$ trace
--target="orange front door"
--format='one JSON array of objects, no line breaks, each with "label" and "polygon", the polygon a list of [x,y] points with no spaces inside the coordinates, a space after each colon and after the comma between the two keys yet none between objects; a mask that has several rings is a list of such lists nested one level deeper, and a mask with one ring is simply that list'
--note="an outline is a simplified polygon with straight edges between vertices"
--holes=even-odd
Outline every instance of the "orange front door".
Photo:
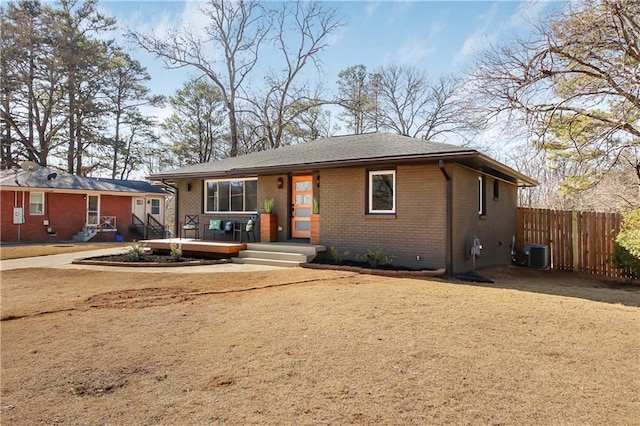
[{"label": "orange front door", "polygon": [[293,206],[291,232],[293,238],[310,238],[310,219],[313,207],[313,176],[294,176],[292,179],[292,200]]}]

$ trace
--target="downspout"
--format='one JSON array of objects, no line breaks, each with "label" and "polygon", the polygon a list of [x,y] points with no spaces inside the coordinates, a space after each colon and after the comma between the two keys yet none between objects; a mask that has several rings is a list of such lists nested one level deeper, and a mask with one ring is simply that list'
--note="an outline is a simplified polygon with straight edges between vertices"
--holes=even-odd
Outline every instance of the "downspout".
[{"label": "downspout", "polygon": [[[170,184],[166,183],[164,179],[161,181],[163,185],[167,187],[172,188],[174,195],[174,232],[177,232],[179,228],[179,216],[178,212],[179,204],[179,192],[177,187]],[[165,204],[165,216],[166,214],[166,202]]]},{"label": "downspout", "polygon": [[453,275],[453,258],[452,249],[453,245],[452,222],[452,181],[451,177],[447,172],[444,166],[444,161],[439,159],[439,167],[446,181],[446,228],[445,232],[446,236],[446,246],[445,250],[446,262],[446,274],[450,276]]}]

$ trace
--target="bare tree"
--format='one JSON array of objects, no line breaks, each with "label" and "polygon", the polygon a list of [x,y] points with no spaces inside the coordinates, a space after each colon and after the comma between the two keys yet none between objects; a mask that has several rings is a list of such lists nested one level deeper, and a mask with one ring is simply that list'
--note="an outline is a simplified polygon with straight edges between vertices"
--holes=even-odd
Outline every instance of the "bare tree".
[{"label": "bare tree", "polygon": [[389,129],[399,134],[431,140],[435,140],[454,135],[464,143],[485,126],[484,118],[474,114],[476,109],[473,105],[473,100],[464,94],[462,80],[452,76],[443,76],[435,81],[430,80],[426,72],[413,67],[390,65],[379,68],[370,78],[367,115],[371,127]]},{"label": "bare tree", "polygon": [[210,20],[202,36],[197,30],[186,28],[176,30],[165,38],[149,34],[130,32],[129,36],[143,49],[163,59],[168,68],[194,67],[206,75],[222,94],[227,109],[231,144],[229,156],[237,156],[239,130],[237,102],[240,89],[257,63],[259,50],[269,30],[269,19],[260,2],[256,0],[244,1],[209,0],[206,6],[201,9],[203,14]]},{"label": "bare tree", "polygon": [[546,150],[558,160],[579,165],[573,168],[580,173],[568,175],[570,184],[577,190],[593,187],[610,171],[621,165],[630,166],[640,185],[640,158],[637,154],[640,146],[640,10],[639,0],[619,1],[588,0],[583,3],[570,3],[568,10],[538,27],[537,36],[532,40],[517,39],[507,45],[494,48],[483,55],[474,73],[477,96],[483,96],[485,104],[494,115],[506,113],[513,119],[521,119],[541,137],[535,141],[537,146]]},{"label": "bare tree", "polygon": [[282,64],[281,70],[272,69],[265,79],[266,89],[262,92],[262,96],[247,96],[247,101],[253,106],[248,110],[257,126],[253,130],[258,139],[268,142],[267,148],[276,148],[292,141],[285,140],[287,133],[297,127],[300,117],[322,104],[319,88],[310,89],[308,84],[299,82],[302,72],[309,64],[319,69],[319,54],[329,46],[329,36],[336,32],[342,24],[334,9],[324,8],[320,2],[299,0],[294,2],[284,2],[279,9],[273,11],[273,27],[276,32],[272,40],[282,61],[275,66]]}]

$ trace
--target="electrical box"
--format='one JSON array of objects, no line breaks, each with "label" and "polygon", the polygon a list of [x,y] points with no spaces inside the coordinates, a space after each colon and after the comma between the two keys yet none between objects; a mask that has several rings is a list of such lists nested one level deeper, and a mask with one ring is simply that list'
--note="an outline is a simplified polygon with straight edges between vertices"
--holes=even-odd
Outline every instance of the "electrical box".
[{"label": "electrical box", "polygon": [[21,224],[25,223],[24,216],[24,212],[22,207],[14,207],[13,212],[13,224]]}]

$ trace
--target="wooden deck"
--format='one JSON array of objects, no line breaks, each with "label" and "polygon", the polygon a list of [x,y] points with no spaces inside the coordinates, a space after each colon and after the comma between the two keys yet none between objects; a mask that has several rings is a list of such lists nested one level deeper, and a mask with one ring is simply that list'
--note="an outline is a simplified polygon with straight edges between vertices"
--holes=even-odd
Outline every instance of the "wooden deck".
[{"label": "wooden deck", "polygon": [[237,256],[240,250],[246,250],[246,244],[237,242],[220,242],[183,238],[173,238],[169,239],[154,239],[141,241],[153,250],[162,251],[170,251],[172,243],[181,245],[182,253],[192,253],[202,255],[221,256]]}]

